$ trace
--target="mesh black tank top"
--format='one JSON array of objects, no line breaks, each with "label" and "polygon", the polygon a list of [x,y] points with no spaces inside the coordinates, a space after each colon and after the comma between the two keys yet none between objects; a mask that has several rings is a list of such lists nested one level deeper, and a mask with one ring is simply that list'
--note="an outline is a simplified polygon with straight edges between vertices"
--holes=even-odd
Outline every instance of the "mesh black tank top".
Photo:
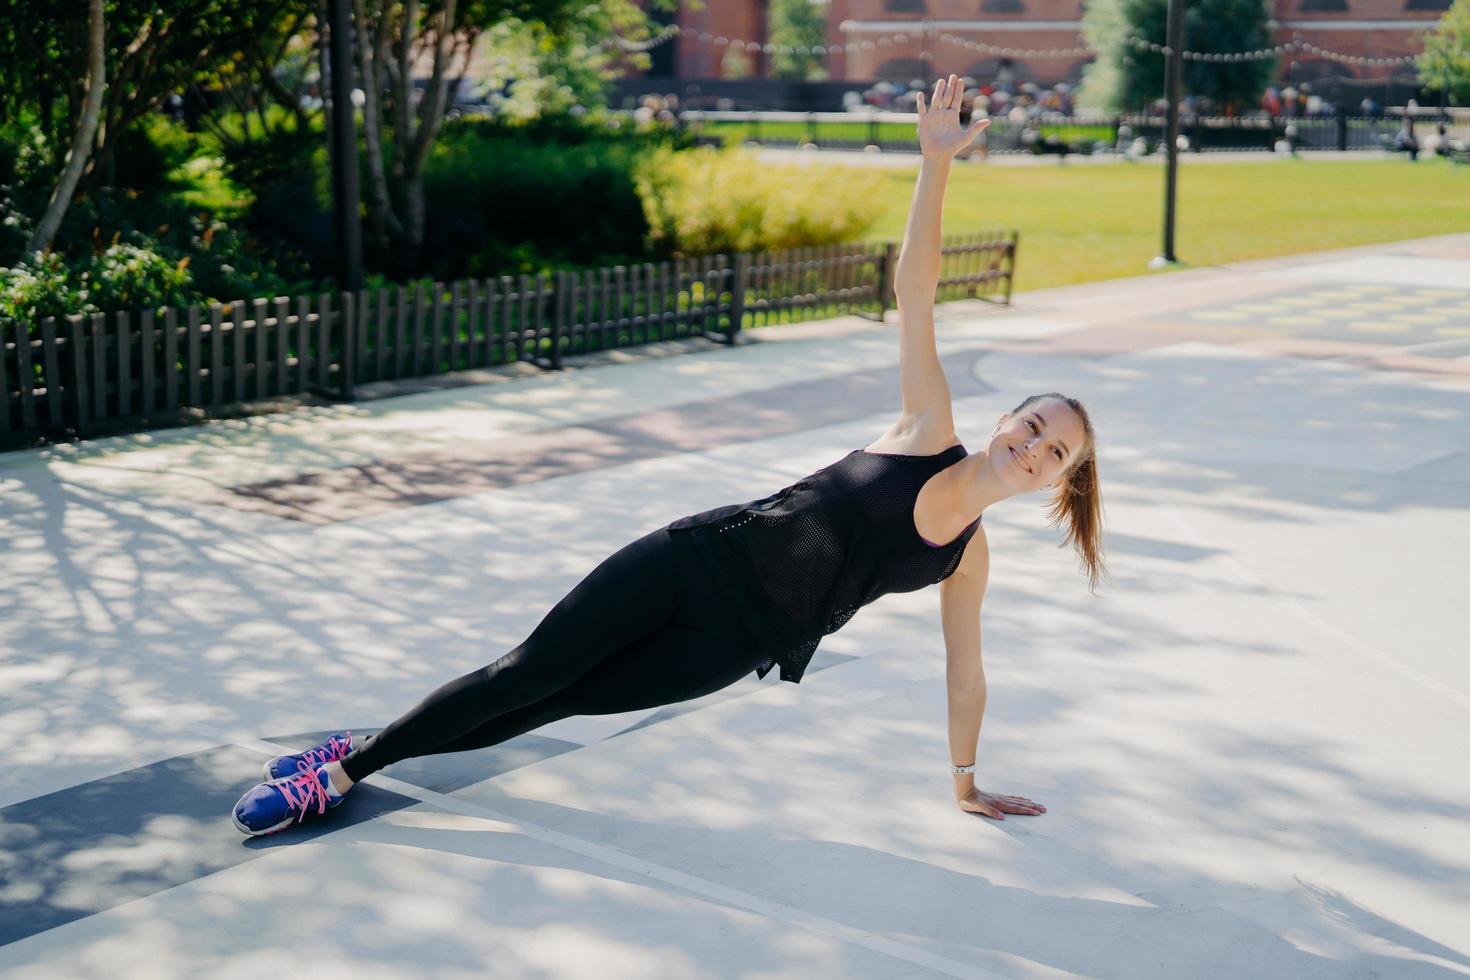
[{"label": "mesh black tank top", "polygon": [[671,532],[687,533],[768,657],[756,671],[761,678],[779,662],[781,679],[798,684],[822,637],[841,628],[859,608],[890,592],[912,592],[951,576],[980,521],[976,520],[952,541],[935,547],[920,536],[912,519],[918,492],[931,476],[969,455],[961,444],[929,457],[856,451],[768,497],[690,515],[666,525]]}]

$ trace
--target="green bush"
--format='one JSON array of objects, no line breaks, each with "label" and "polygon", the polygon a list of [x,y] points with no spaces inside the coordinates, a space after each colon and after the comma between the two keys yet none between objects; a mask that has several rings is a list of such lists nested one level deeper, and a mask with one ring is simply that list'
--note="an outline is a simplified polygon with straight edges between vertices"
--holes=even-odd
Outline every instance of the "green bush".
[{"label": "green bush", "polygon": [[11,268],[0,268],[0,329],[9,329],[16,323],[36,324],[48,315],[61,318],[73,313],[88,312],[85,292],[61,256],[51,253],[43,255],[39,253]]},{"label": "green bush", "polygon": [[[44,132],[31,116],[23,115],[0,124],[0,183],[15,186],[22,186],[45,179],[60,169],[56,161],[56,148],[49,143]],[[63,155],[66,148],[61,147]]]},{"label": "green bush", "polygon": [[11,262],[17,262],[48,202],[51,191],[50,178],[54,161],[52,150],[42,130],[29,118],[23,117],[0,124],[0,268]]},{"label": "green bush", "polygon": [[[164,219],[157,236],[148,236],[135,227],[116,233],[110,243],[99,247],[87,242],[67,252],[57,250],[20,257],[11,268],[0,267],[0,326],[16,322],[36,323],[44,317],[146,309],[314,292],[321,284],[300,271],[305,261],[278,249],[269,253],[244,233],[207,214],[183,212],[176,204],[149,210],[152,220]],[[87,202],[96,208],[98,198]]]},{"label": "green bush", "polygon": [[35,227],[35,222],[28,214],[29,209],[23,193],[19,193],[12,185],[0,183],[0,266],[11,257],[20,255]]},{"label": "green bush", "polygon": [[161,113],[152,113],[137,121],[122,134],[115,150],[109,175],[112,185],[140,191],[163,191],[177,188],[178,182],[171,174],[198,152],[197,138],[189,130]]},{"label": "green bush", "polygon": [[769,250],[838,243],[860,239],[882,212],[883,175],[872,169],[761,164],[754,155],[743,151],[702,148],[682,153],[661,151],[649,157],[637,180],[654,249],[667,254],[692,255]]},{"label": "green bush", "polygon": [[245,142],[219,145],[218,154],[223,160],[223,169],[233,183],[247,190],[251,200],[237,220],[240,227],[254,238],[292,253],[300,264],[299,275],[317,278],[329,277],[335,266],[336,243],[332,220],[331,187],[324,133],[319,125],[300,129],[285,123]]},{"label": "green bush", "polygon": [[191,233],[187,245],[179,245],[171,254],[188,257],[195,302],[225,301],[283,295],[301,295],[335,287],[312,273],[308,258],[282,242],[268,246],[241,229],[207,213],[197,213],[190,216],[188,224]]},{"label": "green bush", "polygon": [[83,286],[90,304],[100,310],[130,310],[183,305],[188,302],[191,282],[187,260],[170,261],[151,248],[119,243],[110,246],[94,258],[81,274]]},{"label": "green bush", "polygon": [[550,116],[521,126],[480,119],[458,121],[444,129],[425,174],[427,209],[423,267],[439,280],[539,271],[554,266],[594,266],[643,261],[649,258],[830,244],[859,239],[879,216],[882,177],[870,170],[763,166],[750,154],[689,148],[689,136],[666,128],[614,130],[603,124]]},{"label": "green bush", "polygon": [[426,222],[423,267],[440,279],[533,272],[555,265],[601,265],[638,260],[644,253],[647,228],[634,177],[639,162],[656,144],[637,135],[600,132],[559,121],[519,127],[479,121],[465,121],[444,129],[425,172]]},{"label": "green bush", "polygon": [[115,243],[81,264],[69,265],[58,253],[36,253],[13,268],[0,270],[0,325],[9,326],[16,322],[34,325],[50,315],[60,319],[70,315],[153,308],[166,305],[181,305],[187,301],[190,283],[186,261],[172,262],[151,249]]}]

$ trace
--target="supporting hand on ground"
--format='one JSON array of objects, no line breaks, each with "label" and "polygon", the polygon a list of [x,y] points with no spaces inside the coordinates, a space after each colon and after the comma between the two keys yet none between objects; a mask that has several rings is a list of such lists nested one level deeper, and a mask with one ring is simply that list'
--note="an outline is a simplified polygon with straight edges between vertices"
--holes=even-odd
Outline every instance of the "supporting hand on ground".
[{"label": "supporting hand on ground", "polygon": [[960,808],[968,812],[974,812],[996,819],[1004,819],[1004,813],[1030,815],[1037,815],[1046,812],[1046,808],[1024,797],[1008,796],[990,793],[974,788],[956,800]]}]

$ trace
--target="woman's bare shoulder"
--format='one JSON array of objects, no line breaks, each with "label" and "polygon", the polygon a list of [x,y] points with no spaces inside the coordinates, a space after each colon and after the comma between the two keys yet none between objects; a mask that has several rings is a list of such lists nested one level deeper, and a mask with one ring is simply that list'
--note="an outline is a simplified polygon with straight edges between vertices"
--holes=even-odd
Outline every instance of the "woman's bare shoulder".
[{"label": "woman's bare shoulder", "polygon": [[864,448],[868,452],[912,455],[933,455],[961,442],[951,423],[931,417],[920,416],[915,418],[901,417],[879,438]]}]

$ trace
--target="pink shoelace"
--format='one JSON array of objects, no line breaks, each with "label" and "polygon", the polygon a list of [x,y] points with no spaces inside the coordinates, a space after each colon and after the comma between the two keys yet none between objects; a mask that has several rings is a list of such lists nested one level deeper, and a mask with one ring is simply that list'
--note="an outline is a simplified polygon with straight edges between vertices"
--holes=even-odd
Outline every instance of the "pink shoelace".
[{"label": "pink shoelace", "polygon": [[350,751],[351,743],[351,735],[350,730],[343,739],[335,735],[331,736],[325,746],[309,750],[301,755],[297,762],[299,772],[305,772],[310,771],[328,762],[342,758]]},{"label": "pink shoelace", "polygon": [[330,799],[315,771],[302,771],[287,781],[276,784],[276,788],[280,790],[289,806],[300,810],[296,822],[303,821],[308,808],[314,801],[317,805],[316,814],[323,814]]}]

